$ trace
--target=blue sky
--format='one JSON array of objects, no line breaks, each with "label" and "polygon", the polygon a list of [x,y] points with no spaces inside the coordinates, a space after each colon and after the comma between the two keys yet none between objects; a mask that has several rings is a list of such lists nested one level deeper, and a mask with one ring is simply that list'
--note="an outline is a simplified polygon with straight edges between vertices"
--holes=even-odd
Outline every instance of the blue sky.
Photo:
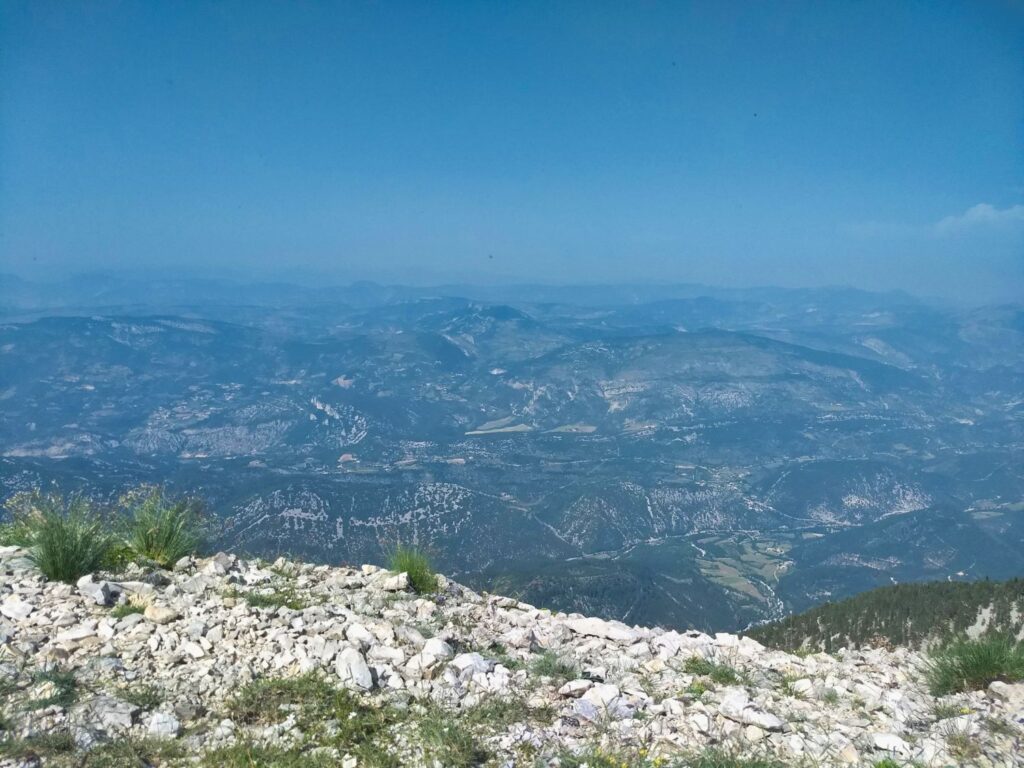
[{"label": "blue sky", "polygon": [[0,270],[36,277],[96,269],[180,269],[187,272],[335,280],[592,282],[629,280],[792,285],[846,284],[988,300],[1024,299],[1024,5],[1019,2],[711,2],[703,3],[499,2],[61,2],[5,0],[0,6]]}]

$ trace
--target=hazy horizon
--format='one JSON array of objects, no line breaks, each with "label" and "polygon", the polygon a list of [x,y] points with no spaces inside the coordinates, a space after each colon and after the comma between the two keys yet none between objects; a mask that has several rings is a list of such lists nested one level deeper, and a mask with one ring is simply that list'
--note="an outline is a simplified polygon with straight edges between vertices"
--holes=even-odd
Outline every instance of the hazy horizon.
[{"label": "hazy horizon", "polygon": [[0,5],[0,270],[35,279],[99,270],[151,269],[238,275],[258,280],[300,275],[312,281],[406,283],[697,283],[727,287],[836,285],[979,302],[1014,301],[1024,296],[1024,76],[1024,8],[1012,2],[920,4],[850,3],[589,5],[575,3],[498,5],[484,4],[57,3],[44,1]]}]

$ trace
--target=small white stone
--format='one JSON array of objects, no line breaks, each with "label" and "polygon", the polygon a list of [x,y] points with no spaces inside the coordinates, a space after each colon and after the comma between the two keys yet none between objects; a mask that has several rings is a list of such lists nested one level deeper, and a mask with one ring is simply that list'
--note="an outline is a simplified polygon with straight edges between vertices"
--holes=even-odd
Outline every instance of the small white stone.
[{"label": "small white stone", "polygon": [[372,674],[362,654],[354,648],[345,648],[337,656],[335,665],[336,671],[342,683],[348,687],[370,690],[373,686],[373,679]]},{"label": "small white stone", "polygon": [[180,616],[178,611],[166,605],[158,604],[154,603],[146,607],[143,615],[148,620],[156,624],[163,625],[175,620]]},{"label": "small white stone", "polygon": [[422,653],[434,657],[435,659],[444,660],[451,658],[455,653],[449,644],[438,638],[431,638],[426,640],[422,648]]},{"label": "small white stone", "polygon": [[179,735],[181,729],[181,725],[177,718],[172,714],[165,712],[158,711],[153,713],[149,720],[148,731],[150,735],[159,738],[173,738]]},{"label": "small white stone", "polygon": [[8,618],[16,620],[22,620],[27,618],[35,609],[33,605],[17,597],[12,595],[5,600],[0,606],[0,614]]}]

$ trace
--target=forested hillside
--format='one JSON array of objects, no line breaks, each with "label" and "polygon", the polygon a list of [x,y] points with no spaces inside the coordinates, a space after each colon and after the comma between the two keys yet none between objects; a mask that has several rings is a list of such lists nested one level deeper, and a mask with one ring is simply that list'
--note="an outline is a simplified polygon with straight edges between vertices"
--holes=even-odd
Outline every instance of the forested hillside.
[{"label": "forested hillside", "polygon": [[1008,581],[936,582],[903,584],[875,589],[837,603],[827,603],[803,613],[755,628],[746,634],[773,648],[822,650],[829,652],[844,647],[857,648],[890,644],[918,648],[950,636],[964,634],[975,636],[987,633],[1006,633],[1024,639],[1024,579],[1017,578]]}]

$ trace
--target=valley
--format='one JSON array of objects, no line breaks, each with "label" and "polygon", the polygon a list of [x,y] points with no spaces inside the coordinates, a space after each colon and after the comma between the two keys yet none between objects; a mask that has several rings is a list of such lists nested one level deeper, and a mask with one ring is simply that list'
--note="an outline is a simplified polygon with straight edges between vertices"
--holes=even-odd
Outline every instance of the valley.
[{"label": "valley", "polygon": [[517,596],[534,604],[643,624],[732,631],[878,586],[913,580],[1007,578],[1024,573],[1024,314],[1020,307],[960,308],[859,291],[725,291],[687,286],[654,289],[400,288],[365,286],[285,295],[254,288],[248,305],[207,285],[202,302],[183,287],[150,285],[130,304],[114,285],[100,299],[54,288],[46,305],[29,286],[0,295],[0,487],[3,495],[54,482],[107,501],[139,482],[203,496],[216,520],[217,544],[245,553],[339,563],[380,562],[398,540],[427,548],[443,571],[472,586]]}]

